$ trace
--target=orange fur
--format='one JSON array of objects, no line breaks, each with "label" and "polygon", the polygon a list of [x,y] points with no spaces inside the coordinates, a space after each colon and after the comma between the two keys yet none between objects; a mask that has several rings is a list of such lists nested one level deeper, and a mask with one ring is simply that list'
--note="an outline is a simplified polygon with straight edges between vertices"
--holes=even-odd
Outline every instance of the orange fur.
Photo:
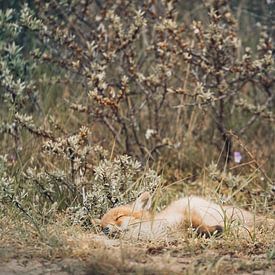
[{"label": "orange fur", "polygon": [[[154,215],[149,212],[151,204],[151,197],[149,193],[145,192],[139,197],[137,199],[134,203],[114,208],[108,211],[101,219],[101,224],[103,231],[107,234],[122,231],[131,230],[138,233],[142,232],[145,236],[148,234],[155,235],[160,234],[170,228],[180,228],[182,224],[186,224],[190,227],[194,228],[198,234],[207,236],[208,237],[214,233],[219,234],[223,232],[225,226],[231,227],[236,224],[247,231],[254,226],[255,218],[253,214],[243,209],[231,206],[222,206],[200,197],[193,196],[182,198],[173,202],[166,208],[162,211]],[[263,218],[257,216],[257,220],[262,220]]]},{"label": "orange fur", "polygon": [[132,216],[131,217],[136,220],[137,219],[141,220],[142,218],[144,219],[148,219],[152,216],[147,211],[141,212],[143,211],[133,211],[131,206],[129,205],[125,205],[123,206],[117,207],[110,210],[105,214],[101,220],[101,224],[102,228],[106,227],[108,225],[116,225],[120,226],[122,223],[122,218],[126,216],[128,217]]}]

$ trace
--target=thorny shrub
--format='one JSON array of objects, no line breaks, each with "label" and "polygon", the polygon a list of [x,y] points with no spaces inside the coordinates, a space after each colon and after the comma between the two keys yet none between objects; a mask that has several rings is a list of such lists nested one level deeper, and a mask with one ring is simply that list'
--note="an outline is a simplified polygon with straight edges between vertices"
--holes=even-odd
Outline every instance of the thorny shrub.
[{"label": "thorny shrub", "polygon": [[[58,209],[69,209],[77,213],[78,220],[90,213],[94,217],[100,216],[106,209],[124,201],[130,201],[141,191],[154,189],[161,184],[161,178],[152,170],[143,167],[147,160],[154,160],[160,156],[173,163],[178,152],[191,152],[203,147],[202,151],[216,156],[222,152],[224,166],[232,162],[234,148],[239,146],[234,141],[234,135],[260,146],[262,141],[273,151],[274,127],[274,63],[272,55],[272,42],[265,28],[261,27],[260,38],[256,50],[243,46],[239,36],[236,22],[227,1],[204,1],[208,16],[206,21],[193,21],[190,26],[184,22],[184,12],[176,1],[66,1],[52,2],[31,1],[32,7],[25,3],[19,10],[11,9],[0,10],[0,91],[1,111],[0,132],[3,139],[1,146],[1,203],[9,202],[27,215],[37,214],[44,219]],[[272,159],[275,154],[271,154],[269,169],[273,171]],[[103,148],[107,148],[112,152],[110,157]],[[27,144],[35,149],[36,153],[27,148]],[[259,150],[264,158],[264,150]],[[47,93],[55,90],[52,96]]]},{"label": "thorny shrub", "polygon": [[[46,141],[43,146],[43,150],[41,154],[42,159],[45,158],[43,167],[28,167],[24,174],[24,187],[15,182],[15,178],[9,177],[6,171],[7,163],[7,159],[2,156],[0,169],[1,175],[1,180],[0,201],[8,205],[12,205],[23,212],[29,218],[33,217],[47,221],[56,210],[67,209],[69,216],[74,223],[82,223],[86,225],[91,225],[92,219],[101,217],[106,210],[119,204],[132,201],[143,191],[148,191],[153,192],[156,188],[161,187],[163,180],[155,171],[148,168],[143,170],[141,163],[126,155],[118,155],[112,160],[107,159],[109,153],[98,145],[92,146],[88,144],[89,129],[83,126],[77,134],[53,140]],[[46,164],[49,157],[56,165],[52,168]],[[22,122],[28,120],[26,117],[16,117]]]}]

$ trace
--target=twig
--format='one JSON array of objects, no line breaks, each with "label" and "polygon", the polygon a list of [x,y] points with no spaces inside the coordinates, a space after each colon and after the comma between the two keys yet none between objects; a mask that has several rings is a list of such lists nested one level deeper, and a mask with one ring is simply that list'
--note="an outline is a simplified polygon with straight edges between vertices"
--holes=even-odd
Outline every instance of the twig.
[{"label": "twig", "polygon": [[238,136],[231,131],[228,131],[228,135],[229,135],[236,139],[239,144],[245,151],[254,162],[256,166],[257,170],[258,168],[259,170],[270,184],[272,185],[274,184],[272,180],[268,177],[264,170],[263,170],[258,162],[251,152],[248,150],[247,146],[243,143],[239,137],[240,136]]}]

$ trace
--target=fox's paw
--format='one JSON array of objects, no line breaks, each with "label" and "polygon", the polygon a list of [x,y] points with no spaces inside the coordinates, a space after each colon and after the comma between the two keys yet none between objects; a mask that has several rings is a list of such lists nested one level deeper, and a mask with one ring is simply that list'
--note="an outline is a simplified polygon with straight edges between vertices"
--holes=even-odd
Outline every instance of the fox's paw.
[{"label": "fox's paw", "polygon": [[198,227],[196,230],[196,231],[198,234],[198,235],[203,237],[210,238],[212,236],[220,236],[223,232],[224,231],[222,226],[218,225],[214,225],[216,226],[208,226]]}]

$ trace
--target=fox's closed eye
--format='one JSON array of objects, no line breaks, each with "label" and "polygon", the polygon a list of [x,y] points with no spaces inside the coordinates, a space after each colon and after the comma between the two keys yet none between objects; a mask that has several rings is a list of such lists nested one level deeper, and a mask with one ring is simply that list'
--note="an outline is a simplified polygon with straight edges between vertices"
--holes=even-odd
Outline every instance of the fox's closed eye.
[{"label": "fox's closed eye", "polygon": [[122,215],[118,216],[115,220],[116,221],[120,219],[122,217],[126,215]]}]

